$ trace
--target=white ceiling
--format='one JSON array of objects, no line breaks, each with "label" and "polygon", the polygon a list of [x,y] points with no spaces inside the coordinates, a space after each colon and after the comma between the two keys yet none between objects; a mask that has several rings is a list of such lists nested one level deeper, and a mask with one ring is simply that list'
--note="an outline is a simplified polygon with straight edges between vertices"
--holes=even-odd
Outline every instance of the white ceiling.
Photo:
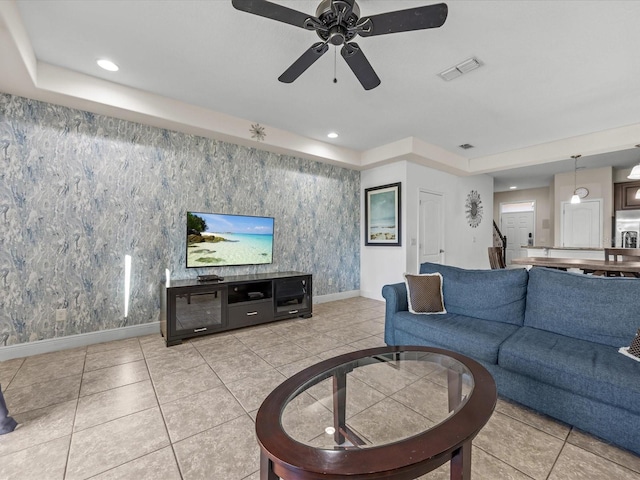
[{"label": "white ceiling", "polygon": [[[449,15],[443,28],[356,39],[383,82],[377,89],[365,91],[337,53],[337,84],[333,84],[334,54],[330,51],[290,86],[277,81],[277,77],[318,38],[313,32],[235,10],[229,0],[104,1],[14,0],[0,2],[0,90],[248,144],[254,144],[247,127],[256,122],[267,128],[263,148],[360,168],[404,158],[460,174],[489,173],[496,176],[496,188],[519,175],[535,178],[536,170],[493,173],[540,164],[539,173],[572,169],[572,161],[551,165],[576,153],[595,158],[596,164],[622,162],[629,167],[640,159],[640,150],[628,153],[640,140],[640,27],[640,1],[448,1]],[[362,16],[438,2],[395,0],[359,0]],[[448,83],[436,74],[472,56],[479,58],[485,66]],[[319,0],[280,0],[280,4],[314,15]],[[101,57],[109,57],[121,67],[117,74],[101,70],[94,62]],[[330,141],[325,134],[336,130],[341,137]],[[466,151],[457,147],[466,142],[476,147]]]}]

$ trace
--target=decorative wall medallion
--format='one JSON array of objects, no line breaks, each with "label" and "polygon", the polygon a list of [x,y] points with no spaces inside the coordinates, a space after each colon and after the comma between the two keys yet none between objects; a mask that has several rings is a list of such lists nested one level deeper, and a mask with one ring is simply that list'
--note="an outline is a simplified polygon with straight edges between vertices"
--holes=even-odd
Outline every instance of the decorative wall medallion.
[{"label": "decorative wall medallion", "polygon": [[465,211],[468,224],[473,228],[476,228],[481,222],[483,213],[483,209],[482,202],[480,196],[478,192],[473,189],[468,195],[465,204]]},{"label": "decorative wall medallion", "polygon": [[252,138],[256,139],[258,141],[262,141],[266,137],[265,128],[258,123],[254,124],[252,124],[250,129],[251,137]]}]

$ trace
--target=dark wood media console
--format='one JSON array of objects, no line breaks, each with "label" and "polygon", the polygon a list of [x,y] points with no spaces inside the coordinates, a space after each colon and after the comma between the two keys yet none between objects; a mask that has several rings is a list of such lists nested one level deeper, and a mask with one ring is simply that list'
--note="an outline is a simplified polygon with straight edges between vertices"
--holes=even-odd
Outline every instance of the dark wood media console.
[{"label": "dark wood media console", "polygon": [[223,281],[202,282],[195,279],[179,280],[172,280],[168,286],[161,284],[161,332],[168,346],[180,344],[183,339],[285,319],[297,317],[312,317],[312,275],[298,272],[282,272],[280,273],[256,274],[225,277]]}]

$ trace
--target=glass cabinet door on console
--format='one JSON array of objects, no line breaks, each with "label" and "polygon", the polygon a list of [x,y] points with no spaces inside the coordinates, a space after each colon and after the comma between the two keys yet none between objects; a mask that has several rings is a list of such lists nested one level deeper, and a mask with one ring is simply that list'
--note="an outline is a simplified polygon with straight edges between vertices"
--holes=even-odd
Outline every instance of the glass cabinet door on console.
[{"label": "glass cabinet door on console", "polygon": [[170,312],[169,318],[171,318],[170,327],[171,333],[176,335],[206,333],[224,329],[226,325],[226,299],[227,291],[225,287],[211,286],[202,287],[198,289],[188,288],[180,288],[172,289],[172,294],[169,299],[168,305]]},{"label": "glass cabinet door on console", "polygon": [[281,314],[292,315],[302,315],[306,313],[311,313],[311,276],[296,277],[275,280],[275,310],[276,316]]}]

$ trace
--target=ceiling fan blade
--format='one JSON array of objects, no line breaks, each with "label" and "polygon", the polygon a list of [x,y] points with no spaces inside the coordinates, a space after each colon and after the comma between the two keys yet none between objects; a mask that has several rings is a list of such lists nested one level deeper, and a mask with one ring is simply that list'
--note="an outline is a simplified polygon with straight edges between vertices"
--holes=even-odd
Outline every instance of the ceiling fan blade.
[{"label": "ceiling fan blade", "polygon": [[[311,29],[313,25],[322,24],[318,19],[311,15],[295,10],[264,0],[232,0],[232,5],[238,10],[268,18],[302,28]],[[308,25],[310,19],[312,26]]]},{"label": "ceiling fan blade", "polygon": [[328,45],[322,41],[314,44],[297,59],[278,79],[280,81],[284,83],[291,83],[294,81],[303,73],[315,62],[328,51]]},{"label": "ceiling fan blade", "polygon": [[370,90],[380,85],[381,81],[375,72],[364,54],[360,48],[356,43],[345,43],[341,50],[341,54],[350,68],[363,86],[365,90]]},{"label": "ceiling fan blade", "polygon": [[444,3],[431,5],[385,13],[363,18],[358,22],[358,31],[359,35],[364,37],[409,31],[433,28],[438,28],[444,24],[448,13],[448,6]]}]

